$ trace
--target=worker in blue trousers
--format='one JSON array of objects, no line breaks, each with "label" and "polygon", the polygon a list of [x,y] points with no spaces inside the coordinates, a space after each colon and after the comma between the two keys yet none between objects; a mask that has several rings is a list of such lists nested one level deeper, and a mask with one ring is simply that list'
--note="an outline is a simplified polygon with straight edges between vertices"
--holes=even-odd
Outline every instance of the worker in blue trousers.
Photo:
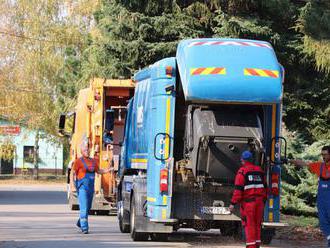
[{"label": "worker in blue trousers", "polygon": [[321,154],[323,161],[313,162],[309,163],[302,160],[290,160],[288,162],[300,167],[307,166],[311,173],[315,174],[319,177],[317,197],[317,203],[318,215],[320,224],[320,228],[327,240],[328,244],[327,248],[330,248],[330,146],[324,146],[321,150]]},{"label": "worker in blue trousers", "polygon": [[88,213],[91,208],[94,193],[94,189],[95,173],[102,174],[108,173],[110,171],[110,167],[107,169],[99,169],[98,160],[89,157],[89,149],[88,142],[83,141],[81,145],[81,152],[82,156],[74,161],[72,167],[70,177],[71,186],[70,187],[73,191],[77,190],[80,211],[79,218],[76,225],[81,229],[82,233],[87,234],[89,230],[88,221]]}]

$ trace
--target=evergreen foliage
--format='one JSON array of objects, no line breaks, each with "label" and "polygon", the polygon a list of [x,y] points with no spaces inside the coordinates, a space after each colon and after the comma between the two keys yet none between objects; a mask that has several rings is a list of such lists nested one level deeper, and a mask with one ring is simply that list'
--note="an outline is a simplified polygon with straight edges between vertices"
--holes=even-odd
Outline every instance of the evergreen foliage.
[{"label": "evergreen foliage", "polygon": [[117,77],[131,77],[135,71],[153,63],[162,58],[175,55],[175,50],[179,41],[186,38],[209,37],[223,37],[257,39],[269,41],[273,46],[280,62],[286,70],[284,120],[289,130],[299,132],[305,143],[312,143],[319,139],[330,139],[330,92],[329,85],[330,81],[329,68],[329,30],[330,26],[329,15],[330,10],[328,1],[305,1],[271,0],[256,1],[250,0],[207,0],[203,1],[173,0],[161,1],[147,0],[143,1],[111,0],[101,2],[99,7],[94,14],[97,32],[93,33],[90,44],[85,52],[85,58],[82,62],[83,75],[87,78],[95,76],[112,78]]}]

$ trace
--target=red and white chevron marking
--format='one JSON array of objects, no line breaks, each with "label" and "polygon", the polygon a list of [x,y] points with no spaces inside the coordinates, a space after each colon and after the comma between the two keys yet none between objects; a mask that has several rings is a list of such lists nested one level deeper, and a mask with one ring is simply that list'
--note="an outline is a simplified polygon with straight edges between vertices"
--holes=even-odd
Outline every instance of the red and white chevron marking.
[{"label": "red and white chevron marking", "polygon": [[197,42],[191,42],[188,46],[188,47],[199,46],[208,46],[217,45],[221,45],[226,46],[224,45],[241,46],[249,46],[258,47],[262,47],[270,49],[273,49],[271,45],[264,43],[255,42],[243,41],[245,42],[237,41],[199,41],[201,42],[195,41]]}]

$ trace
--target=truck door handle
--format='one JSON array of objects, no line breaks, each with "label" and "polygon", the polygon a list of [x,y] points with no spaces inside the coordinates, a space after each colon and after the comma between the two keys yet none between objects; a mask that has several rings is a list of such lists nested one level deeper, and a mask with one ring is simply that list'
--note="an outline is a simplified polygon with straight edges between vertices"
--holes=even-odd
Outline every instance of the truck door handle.
[{"label": "truck door handle", "polygon": [[[274,142],[275,147],[274,152],[275,152],[274,157],[274,161],[271,160],[271,162],[275,164],[276,162],[282,164],[286,162],[287,160],[287,142],[285,138],[281,136],[277,136],[272,138],[271,143],[272,145]],[[281,141],[285,142],[284,143],[284,158],[281,157],[282,152],[280,151]],[[277,148],[277,153],[276,151]]]},{"label": "truck door handle", "polygon": [[[169,159],[170,153],[170,141],[171,143],[170,135],[167,133],[158,133],[155,135],[154,142],[154,157],[158,160],[164,161],[165,160]],[[166,139],[168,138],[169,141],[168,154],[165,154]],[[157,144],[158,136],[161,136],[160,140],[159,138],[159,142],[160,148],[158,152],[157,151]],[[161,154],[159,155],[161,156],[157,156],[157,153]],[[168,157],[165,157],[166,156]]]}]

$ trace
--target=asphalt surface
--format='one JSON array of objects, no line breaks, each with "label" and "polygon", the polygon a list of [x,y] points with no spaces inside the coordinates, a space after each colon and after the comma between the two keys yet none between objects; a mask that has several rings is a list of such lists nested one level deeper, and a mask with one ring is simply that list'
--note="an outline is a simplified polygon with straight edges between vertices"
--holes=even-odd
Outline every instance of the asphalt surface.
[{"label": "asphalt surface", "polygon": [[[128,234],[123,234],[119,231],[116,216],[90,216],[89,220],[90,226],[90,233],[86,235],[82,234],[76,229],[75,224],[78,215],[78,211],[70,211],[66,203],[66,198],[65,185],[50,185],[46,184],[30,185],[16,185],[0,184],[0,248],[49,248],[68,247],[72,248],[111,247],[117,248],[134,247],[202,247],[235,248],[245,247],[244,244],[231,238],[226,238],[221,236],[218,230],[213,230],[206,232],[199,232],[187,229],[178,232],[170,236],[169,242],[133,242],[130,238]],[[319,244],[284,240],[278,240],[274,239],[271,245],[262,247],[298,247],[310,247],[315,248],[326,247]]]}]

